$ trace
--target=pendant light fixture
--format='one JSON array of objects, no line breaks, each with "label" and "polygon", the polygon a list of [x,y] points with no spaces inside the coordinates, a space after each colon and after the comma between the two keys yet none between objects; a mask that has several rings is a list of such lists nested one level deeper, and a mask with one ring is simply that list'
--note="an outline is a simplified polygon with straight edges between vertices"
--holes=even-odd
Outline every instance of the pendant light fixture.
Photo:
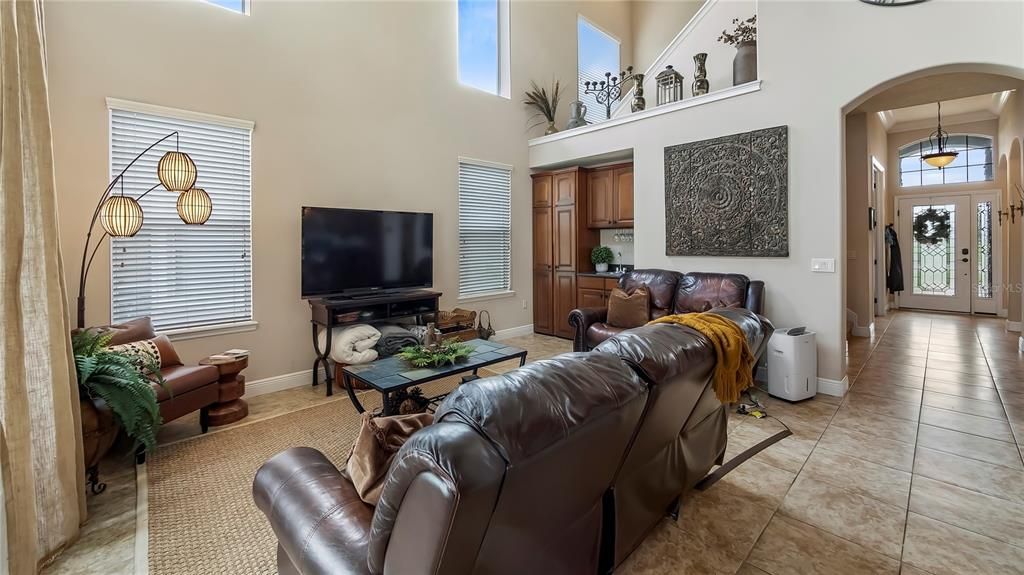
[{"label": "pendant light fixture", "polygon": [[950,135],[942,129],[941,122],[941,102],[938,102],[938,121],[937,130],[930,135],[929,140],[929,149],[934,151],[922,155],[922,159],[931,166],[941,169],[954,161],[959,154],[957,151],[945,149]]},{"label": "pendant light fixture", "polygon": [[177,200],[176,206],[179,217],[185,224],[194,225],[202,225],[208,220],[212,213],[212,203],[211,199],[205,190],[198,188],[193,188],[180,194]]},{"label": "pendant light fixture", "polygon": [[142,209],[137,200],[129,196],[124,196],[122,183],[120,194],[108,196],[101,206],[100,217],[101,226],[111,237],[132,237],[142,228],[144,216]]}]

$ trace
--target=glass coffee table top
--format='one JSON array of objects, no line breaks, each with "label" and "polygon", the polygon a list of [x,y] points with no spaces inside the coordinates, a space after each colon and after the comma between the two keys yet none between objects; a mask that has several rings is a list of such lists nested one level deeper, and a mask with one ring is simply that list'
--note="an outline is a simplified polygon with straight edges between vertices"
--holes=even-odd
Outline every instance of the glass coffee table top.
[{"label": "glass coffee table top", "polygon": [[396,391],[468,371],[475,371],[480,368],[517,358],[523,361],[527,354],[526,350],[496,342],[476,339],[464,342],[474,349],[468,359],[457,363],[434,368],[416,368],[395,355],[366,364],[343,367],[344,372],[349,376],[360,381],[381,392]]}]

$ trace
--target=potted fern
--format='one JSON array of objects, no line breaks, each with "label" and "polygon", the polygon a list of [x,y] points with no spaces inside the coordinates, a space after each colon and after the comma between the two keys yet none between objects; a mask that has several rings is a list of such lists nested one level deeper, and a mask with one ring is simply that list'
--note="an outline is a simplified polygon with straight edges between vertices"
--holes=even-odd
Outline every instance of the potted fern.
[{"label": "potted fern", "polygon": [[72,344],[79,386],[85,448],[85,462],[94,492],[102,491],[102,486],[96,479],[96,465],[111,447],[120,427],[135,441],[139,450],[148,451],[155,447],[157,433],[161,420],[156,394],[152,386],[153,381],[165,386],[156,358],[147,354],[134,355],[112,350],[107,346],[113,334],[90,330],[84,330],[72,334]]},{"label": "potted fern", "polygon": [[[544,135],[549,135],[558,132],[555,122],[556,115],[561,93],[560,83],[555,79],[550,92],[544,88],[539,88],[535,82],[531,82],[531,90],[525,93],[525,97],[524,104],[533,109],[537,112],[531,118],[531,119],[541,115],[548,124]],[[529,127],[530,129],[543,123],[543,121]]]}]

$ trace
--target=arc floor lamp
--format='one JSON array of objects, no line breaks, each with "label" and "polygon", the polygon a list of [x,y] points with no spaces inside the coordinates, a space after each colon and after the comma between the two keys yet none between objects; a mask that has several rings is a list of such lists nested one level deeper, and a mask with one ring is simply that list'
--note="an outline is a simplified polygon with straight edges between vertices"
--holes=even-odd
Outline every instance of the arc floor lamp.
[{"label": "arc floor lamp", "polygon": [[[212,213],[212,201],[204,189],[194,187],[197,176],[196,165],[190,157],[179,149],[179,132],[175,131],[159,139],[136,156],[109,184],[99,199],[91,218],[83,249],[77,303],[77,328],[85,328],[85,288],[89,270],[100,245],[106,237],[132,237],[142,228],[144,217],[143,211],[138,201],[162,185],[168,191],[179,194],[176,206],[179,216],[186,225],[203,225]],[[124,174],[143,156],[171,137],[175,137],[175,150],[166,152],[158,163],[157,172],[159,182],[136,198],[124,194]],[[104,232],[90,251],[92,232],[98,219]]]}]

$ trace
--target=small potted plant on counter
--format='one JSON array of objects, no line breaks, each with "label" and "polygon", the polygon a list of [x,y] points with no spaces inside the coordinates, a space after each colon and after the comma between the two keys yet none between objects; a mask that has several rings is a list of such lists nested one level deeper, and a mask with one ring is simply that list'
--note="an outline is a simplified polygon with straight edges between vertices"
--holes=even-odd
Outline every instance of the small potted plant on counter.
[{"label": "small potted plant on counter", "polygon": [[595,266],[596,271],[600,273],[604,273],[608,271],[608,265],[614,261],[614,255],[611,249],[606,246],[596,246],[591,253],[591,259]]}]

